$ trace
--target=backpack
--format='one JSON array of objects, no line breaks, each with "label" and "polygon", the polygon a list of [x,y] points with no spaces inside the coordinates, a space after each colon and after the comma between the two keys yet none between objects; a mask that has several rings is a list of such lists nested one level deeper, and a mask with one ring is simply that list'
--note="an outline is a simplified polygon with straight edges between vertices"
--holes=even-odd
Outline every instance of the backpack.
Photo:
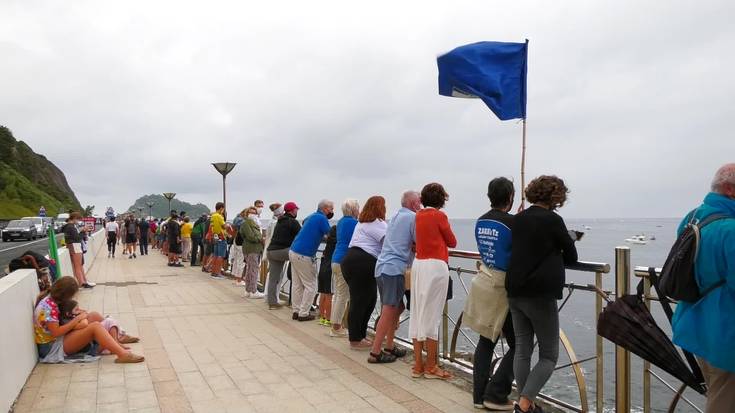
[{"label": "backpack", "polygon": [[660,288],[662,293],[671,299],[688,302],[696,302],[713,290],[725,284],[724,278],[716,283],[700,291],[695,276],[694,266],[698,256],[701,233],[703,228],[713,222],[730,217],[722,214],[713,214],[701,221],[694,218],[694,210],[687,217],[689,221],[673,245],[662,268],[660,279]]}]

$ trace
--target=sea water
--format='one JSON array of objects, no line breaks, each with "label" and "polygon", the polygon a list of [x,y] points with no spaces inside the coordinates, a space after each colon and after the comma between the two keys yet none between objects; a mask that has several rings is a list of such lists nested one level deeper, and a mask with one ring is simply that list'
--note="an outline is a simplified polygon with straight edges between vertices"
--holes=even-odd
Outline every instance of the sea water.
[{"label": "sea water", "polygon": [[[680,219],[664,218],[656,219],[566,219],[567,228],[585,232],[584,237],[577,244],[579,260],[611,264],[611,273],[603,275],[603,289],[614,292],[615,280],[614,269],[615,247],[620,246],[630,247],[632,266],[661,267],[674,240]],[[570,339],[578,359],[584,359],[595,355],[596,319],[594,293],[579,290],[574,292],[560,313],[560,326]],[[574,405],[579,405],[579,393],[572,368],[568,367],[556,371],[542,391]],[[605,355],[605,411],[614,411],[614,346],[605,339],[604,351]],[[458,241],[458,249],[476,251],[474,235],[474,219],[451,219],[451,224]],[[641,410],[643,393],[642,382],[642,363],[638,357],[632,355],[631,387],[633,410]],[[653,411],[665,412],[675,393],[652,377],[651,395]],[[449,302],[450,312],[454,319],[462,310],[466,295],[456,273],[451,273],[454,280],[454,298]],[[590,409],[595,410],[595,361],[591,360],[581,364],[585,374]],[[566,277],[567,282],[581,285],[594,284],[594,274],[567,270]],[[658,302],[652,302],[652,313],[663,330],[671,334],[670,326]],[[460,259],[450,259],[450,266],[476,269],[473,260]],[[475,347],[461,334],[457,350],[472,353]],[[647,239],[654,238],[644,245],[630,244],[624,240],[636,235],[644,235]],[[704,399],[689,388],[684,394],[700,407],[704,407]],[[654,371],[678,388],[680,382],[654,367]],[[568,364],[569,360],[561,344],[558,365]],[[681,412],[695,411],[680,400],[677,410]],[[474,343],[477,335],[468,328],[462,328]],[[639,278],[632,276],[631,291],[635,291]],[[462,279],[469,286],[471,275],[463,275]],[[569,292],[565,291],[565,299]]]}]

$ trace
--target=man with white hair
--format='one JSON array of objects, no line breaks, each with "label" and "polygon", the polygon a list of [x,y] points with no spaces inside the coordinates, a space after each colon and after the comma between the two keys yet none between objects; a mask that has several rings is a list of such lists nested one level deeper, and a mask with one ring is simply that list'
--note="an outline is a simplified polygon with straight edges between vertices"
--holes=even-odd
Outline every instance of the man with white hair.
[{"label": "man with white hair", "polygon": [[[735,403],[735,351],[732,346],[735,341],[735,218],[735,186],[735,162],[722,166],[716,173],[711,186],[711,191],[693,214],[693,219],[701,221],[712,215],[723,215],[728,218],[714,221],[702,228],[698,254],[695,263],[695,277],[701,293],[705,295],[695,302],[680,301],[677,305],[672,321],[674,343],[696,355],[700,362],[708,389],[706,408],[707,412],[731,411]],[[679,235],[689,221],[689,214],[680,225],[678,231]]]},{"label": "man with white hair", "polygon": [[289,259],[292,271],[292,304],[294,320],[303,321],[315,320],[315,316],[309,313],[316,293],[317,272],[316,267],[316,254],[321,241],[329,232],[331,227],[328,220],[334,216],[334,202],[325,199],[319,202],[317,211],[308,216],[305,220],[302,228],[294,240],[289,251]]},{"label": "man with white hair", "polygon": [[[405,290],[405,273],[413,259],[413,249],[416,240],[415,227],[415,219],[416,213],[421,207],[420,194],[416,191],[405,191],[402,196],[400,209],[390,220],[384,240],[382,249],[376,264],[375,275],[382,306],[381,315],[376,328],[376,333],[368,363],[385,363],[394,362],[396,358],[405,356],[406,351],[395,346],[394,337],[400,315],[404,311],[403,297]],[[386,348],[381,348],[384,339],[386,339]]]}]

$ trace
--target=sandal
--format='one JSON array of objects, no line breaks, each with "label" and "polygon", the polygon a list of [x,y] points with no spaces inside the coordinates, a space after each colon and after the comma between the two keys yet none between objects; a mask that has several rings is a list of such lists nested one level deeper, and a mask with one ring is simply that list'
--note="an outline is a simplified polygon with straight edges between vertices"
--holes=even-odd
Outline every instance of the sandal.
[{"label": "sandal", "polygon": [[452,374],[444,370],[437,366],[433,366],[432,368],[426,370],[423,376],[427,379],[436,379],[447,380],[453,378]]},{"label": "sandal", "polygon": [[143,356],[137,355],[131,352],[127,352],[124,356],[116,358],[114,362],[120,364],[135,363],[139,363],[144,361],[145,360]]},{"label": "sandal", "polygon": [[413,368],[412,369],[412,375],[411,373],[412,378],[421,378],[424,376],[424,372],[423,368],[419,370],[418,371],[415,367]]},{"label": "sandal", "polygon": [[139,338],[125,334],[121,337],[118,339],[119,343],[124,344],[128,344],[137,343],[139,342]]},{"label": "sandal", "polygon": [[379,354],[369,353],[368,363],[376,364],[391,363],[396,361],[397,357],[393,354],[382,351]]},{"label": "sandal", "polygon": [[407,353],[405,349],[399,348],[395,346],[391,349],[384,348],[383,350],[386,354],[387,353],[391,354],[397,358],[401,358],[405,356]]}]

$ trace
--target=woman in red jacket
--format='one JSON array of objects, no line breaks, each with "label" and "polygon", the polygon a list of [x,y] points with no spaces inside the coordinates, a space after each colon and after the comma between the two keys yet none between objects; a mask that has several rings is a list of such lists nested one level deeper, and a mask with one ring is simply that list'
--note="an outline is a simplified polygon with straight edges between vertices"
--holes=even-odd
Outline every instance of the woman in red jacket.
[{"label": "woman in red jacket", "polygon": [[[416,213],[416,257],[411,270],[411,315],[409,321],[409,335],[413,341],[415,362],[412,375],[414,378],[423,377],[433,379],[445,379],[452,378],[450,374],[437,366],[436,361],[438,346],[438,331],[441,315],[447,295],[449,279],[448,260],[448,248],[455,248],[457,242],[445,213],[440,210],[448,199],[448,195],[441,184],[429,183],[421,190],[421,203],[426,207]],[[427,354],[426,364],[422,358],[422,351],[425,347]]]}]

